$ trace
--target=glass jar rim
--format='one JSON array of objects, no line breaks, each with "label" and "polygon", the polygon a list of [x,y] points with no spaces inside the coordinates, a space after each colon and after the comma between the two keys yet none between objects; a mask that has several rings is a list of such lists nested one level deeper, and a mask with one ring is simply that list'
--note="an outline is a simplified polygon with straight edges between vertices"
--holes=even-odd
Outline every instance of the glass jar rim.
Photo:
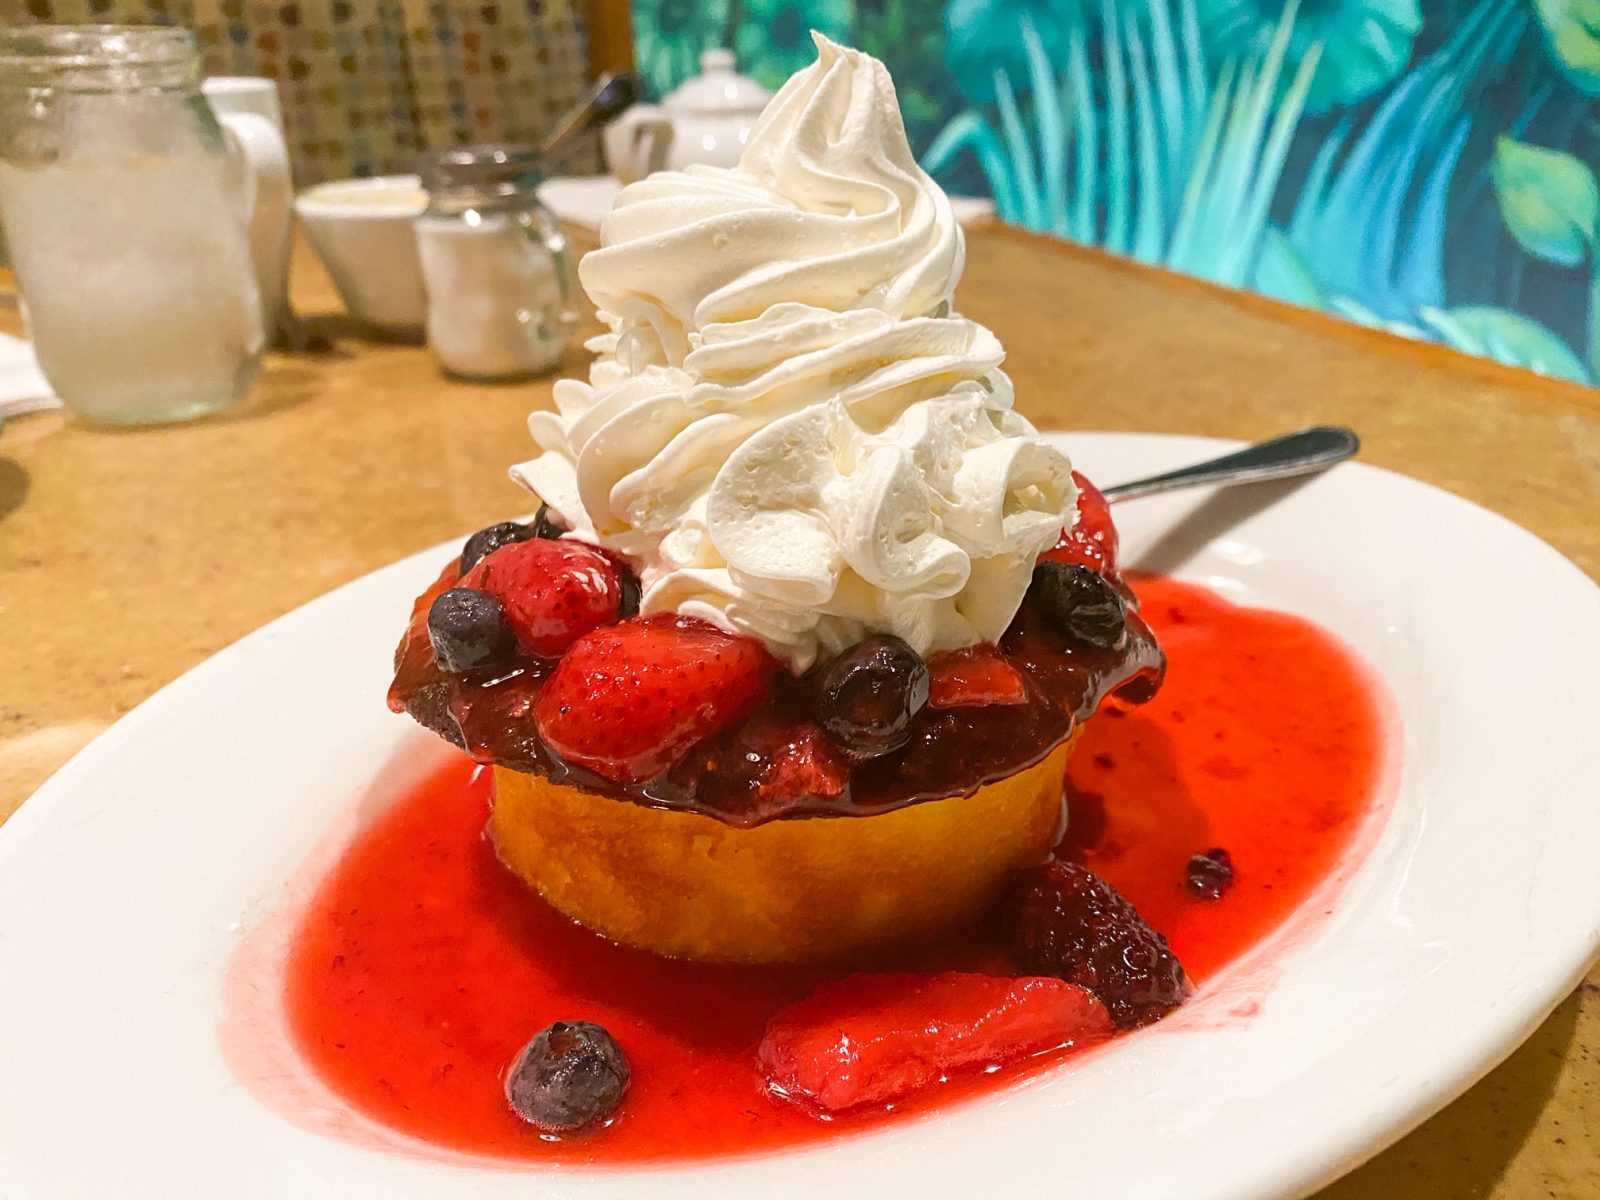
[{"label": "glass jar rim", "polygon": [[37,25],[0,29],[0,86],[57,82],[72,86],[108,84],[114,87],[139,86],[165,86],[199,79],[198,45],[192,32],[180,26],[91,24],[87,25]]},{"label": "glass jar rim", "polygon": [[519,188],[534,188],[544,180],[542,157],[537,148],[529,144],[497,142],[453,147],[430,155],[423,163],[420,172],[424,187],[431,191],[460,187],[498,188],[510,185]]}]

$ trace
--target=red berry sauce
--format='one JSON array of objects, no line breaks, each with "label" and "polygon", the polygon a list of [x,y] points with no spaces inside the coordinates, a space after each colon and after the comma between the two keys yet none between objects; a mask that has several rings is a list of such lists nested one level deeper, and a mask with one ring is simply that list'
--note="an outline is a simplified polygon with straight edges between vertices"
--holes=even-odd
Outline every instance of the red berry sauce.
[{"label": "red berry sauce", "polygon": [[[1060,1053],[936,1086],[899,1108],[821,1122],[763,1093],[755,1054],[769,1016],[829,975],[818,970],[716,967],[669,961],[607,943],[543,906],[500,866],[483,834],[491,780],[463,756],[421,779],[361,831],[293,920],[283,993],[289,1033],[309,1068],[347,1105],[387,1127],[439,1147],[528,1161],[611,1164],[708,1158],[817,1141],[999,1089],[1060,1063]],[[1070,853],[1123,891],[1169,941],[1199,989],[1181,1014],[1205,1015],[1209,981],[1275,933],[1298,937],[1324,912],[1376,833],[1395,746],[1380,685],[1340,642],[1302,619],[1232,605],[1204,589],[1161,579],[1135,581],[1146,615],[1169,654],[1170,672],[1160,695],[1135,712],[1108,711],[1088,725],[1069,767]],[[510,1114],[502,1095],[502,1075],[530,1035],[558,1019],[597,1021],[615,1036],[632,1063],[632,1085],[612,1124],[589,1135],[545,1140]],[[961,944],[924,950],[877,969],[1007,969],[987,933],[978,931]],[[1197,899],[1185,887],[1190,857],[1217,846],[1229,850],[1236,879],[1219,899]],[[327,1129],[329,1107],[280,1095],[273,1101],[292,1119]],[[1261,1003],[1266,977],[1252,970],[1243,987],[1231,976],[1226,1012]],[[235,971],[229,1008],[248,1008],[264,983]]]}]

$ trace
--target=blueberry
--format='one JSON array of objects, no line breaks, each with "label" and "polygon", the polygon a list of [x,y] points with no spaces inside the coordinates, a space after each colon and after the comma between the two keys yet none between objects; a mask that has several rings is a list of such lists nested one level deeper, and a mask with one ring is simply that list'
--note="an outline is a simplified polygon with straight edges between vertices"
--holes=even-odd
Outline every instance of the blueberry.
[{"label": "blueberry", "polygon": [[620,588],[618,620],[626,620],[638,615],[641,599],[641,587],[638,579],[628,568],[619,566],[618,573]]},{"label": "blueberry", "polygon": [[555,521],[546,505],[542,504],[531,523],[503,522],[484,528],[472,535],[464,544],[459,566],[460,573],[464,575],[479,561],[503,546],[539,538],[553,540],[559,538],[567,531]]},{"label": "blueberry", "polygon": [[597,1023],[580,1022],[556,1022],[536,1035],[519,1054],[505,1081],[505,1095],[511,1107],[523,1120],[549,1132],[566,1132],[596,1123],[609,1116],[619,1106],[630,1080],[628,1061],[611,1035]]},{"label": "blueberry", "polygon": [[891,635],[874,635],[854,645],[818,668],[812,687],[812,705],[819,724],[834,742],[858,756],[877,756],[901,748],[910,740],[912,720],[928,701],[930,680],[927,664],[904,640]]},{"label": "blueberry", "polygon": [[1124,634],[1126,614],[1125,602],[1117,587],[1097,572],[1083,565],[1044,561],[1035,567],[1029,592],[1040,612],[1054,625],[1069,636],[1102,648],[1112,648]]},{"label": "blueberry", "polygon": [[558,539],[569,530],[557,522],[547,505],[542,503],[532,523],[533,536],[540,538],[552,540]]},{"label": "blueberry", "polygon": [[460,573],[464,575],[483,558],[505,545],[527,541],[537,536],[533,525],[525,525],[514,522],[501,522],[478,531],[465,542],[459,564]]},{"label": "blueberry", "polygon": [[1191,857],[1187,868],[1186,885],[1189,892],[1197,898],[1212,900],[1219,899],[1234,882],[1234,874],[1231,856],[1225,848],[1217,847]]},{"label": "blueberry", "polygon": [[448,671],[458,672],[502,664],[511,658],[516,648],[516,641],[499,599],[477,589],[457,587],[446,591],[436,598],[430,608],[427,623],[429,638],[439,665]]}]

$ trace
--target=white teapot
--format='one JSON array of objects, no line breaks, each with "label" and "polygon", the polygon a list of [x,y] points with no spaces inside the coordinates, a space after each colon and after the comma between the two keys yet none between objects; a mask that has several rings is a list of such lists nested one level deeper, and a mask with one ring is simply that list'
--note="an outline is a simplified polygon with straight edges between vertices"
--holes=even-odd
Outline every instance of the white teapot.
[{"label": "white teapot", "polygon": [[660,169],[681,169],[695,163],[726,167],[735,166],[756,120],[772,94],[751,79],[734,71],[734,55],[726,49],[709,49],[700,56],[701,73],[689,79],[664,98],[660,106],[637,105],[625,111],[604,130],[603,139],[607,168],[624,184]]}]

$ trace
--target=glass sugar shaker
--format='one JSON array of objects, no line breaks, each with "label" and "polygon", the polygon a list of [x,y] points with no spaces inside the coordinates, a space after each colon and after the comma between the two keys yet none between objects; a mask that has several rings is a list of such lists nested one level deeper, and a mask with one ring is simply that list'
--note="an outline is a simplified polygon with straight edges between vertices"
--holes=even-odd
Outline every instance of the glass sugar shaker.
[{"label": "glass sugar shaker", "polygon": [[556,219],[535,193],[542,179],[539,152],[530,146],[487,144],[444,150],[427,163],[422,177],[430,200],[415,229],[428,298],[427,338],[447,373],[472,380],[508,380],[548,371],[557,365],[579,320],[577,280],[567,242]]}]

